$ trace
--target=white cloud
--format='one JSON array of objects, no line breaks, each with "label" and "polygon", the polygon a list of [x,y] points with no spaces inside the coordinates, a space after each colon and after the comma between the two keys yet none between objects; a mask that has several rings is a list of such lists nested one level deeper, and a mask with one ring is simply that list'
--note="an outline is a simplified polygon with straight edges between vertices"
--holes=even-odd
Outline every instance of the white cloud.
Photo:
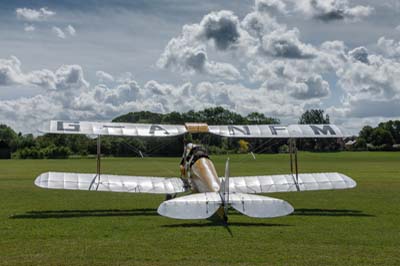
[{"label": "white cloud", "polygon": [[26,83],[25,78],[22,73],[20,67],[21,67],[21,63],[16,56],[11,56],[10,59],[0,59],[0,86],[9,86],[15,84],[24,84]]},{"label": "white cloud", "polygon": [[273,14],[276,13],[287,13],[286,7],[286,3],[284,1],[278,0],[255,0],[255,10],[259,12],[265,12]]},{"label": "white cloud", "polygon": [[41,21],[45,20],[50,17],[55,15],[56,13],[52,11],[45,7],[43,7],[37,10],[35,9],[25,8],[17,8],[16,11],[17,18],[22,20],[34,22],[32,21]]},{"label": "white cloud", "polygon": [[35,31],[35,29],[34,25],[28,24],[24,26],[24,31],[27,32],[31,32]]},{"label": "white cloud", "polygon": [[58,27],[54,26],[52,27],[52,31],[58,38],[65,39],[66,37],[66,35],[62,29]]},{"label": "white cloud", "polygon": [[63,65],[54,72],[47,69],[37,70],[29,72],[23,72],[21,69],[21,61],[16,57],[11,55],[10,59],[0,59],[0,86],[22,85],[37,86],[47,90],[67,90],[87,88],[90,84],[85,80],[81,66],[77,65]]},{"label": "white cloud", "polygon": [[72,25],[68,25],[65,29],[66,32],[69,33],[70,36],[74,36],[76,35],[76,31],[74,27]]},{"label": "white cloud", "polygon": [[316,52],[314,48],[310,45],[305,44],[299,41],[299,31],[295,28],[291,30],[287,30],[284,28],[276,30],[267,35],[265,35],[262,39],[261,47],[263,52],[275,57],[294,58],[300,59],[303,58],[311,58],[316,56],[315,54]]},{"label": "white cloud", "polygon": [[377,45],[378,49],[385,55],[389,57],[399,57],[400,55],[400,42],[396,42],[395,40],[391,39],[387,39],[384,37],[380,37],[377,43]]},{"label": "white cloud", "polygon": [[368,64],[370,63],[368,57],[368,50],[364,47],[357,47],[349,52],[349,56],[354,59],[363,63]]},{"label": "white cloud", "polygon": [[200,29],[199,33],[198,38],[204,38],[213,41],[216,48],[220,50],[224,50],[235,47],[239,40],[240,36],[239,21],[238,17],[234,15],[231,11],[227,11],[223,10],[218,12],[213,12],[203,17],[202,21],[200,23]]},{"label": "white cloud", "polygon": [[336,20],[341,20],[354,21],[359,20],[370,15],[374,9],[370,6],[356,5],[358,6],[350,6],[349,1],[347,0],[291,0],[294,4],[297,10],[298,11],[303,13],[306,15],[322,21],[328,22]]},{"label": "white cloud", "polygon": [[263,87],[252,89],[239,85],[233,85],[220,82],[213,83],[209,82],[202,82],[194,86],[190,83],[185,83],[179,86],[168,84],[163,84],[152,80],[141,86],[134,80],[127,80],[110,87],[106,85],[98,85],[91,87],[85,79],[82,68],[78,65],[64,65],[55,71],[45,70],[38,70],[25,73],[21,71],[21,63],[15,58],[5,60],[1,65],[8,65],[12,71],[7,72],[7,82],[3,86],[12,85],[39,86],[44,89],[42,93],[33,97],[4,101],[0,101],[0,122],[8,124],[24,132],[34,131],[42,122],[52,119],[89,120],[107,120],[124,113],[131,111],[148,110],[157,112],[186,111],[194,108],[198,110],[210,106],[221,106],[244,113],[253,111],[266,112],[276,115],[293,115],[303,109],[303,104],[294,107],[288,99],[284,99],[278,95],[272,95]]},{"label": "white cloud", "polygon": [[99,70],[101,71],[96,71],[96,77],[97,77],[99,82],[102,83],[107,83],[114,82],[114,77],[110,74],[104,71],[103,71]]},{"label": "white cloud", "polygon": [[345,93],[342,100],[342,106],[330,108],[335,111],[337,115],[344,117],[387,117],[400,116],[399,105],[400,107],[400,63],[396,59],[386,58],[381,55],[371,54],[363,47],[359,47],[349,51],[347,60],[337,72],[339,80],[338,83]]},{"label": "white cloud", "polygon": [[[217,14],[212,13],[212,16],[205,16],[200,24],[186,25],[183,27],[181,36],[171,39],[165,48],[157,63],[160,68],[170,69],[174,71],[180,72],[184,75],[189,74],[202,74],[230,80],[234,80],[240,77],[239,71],[233,66],[227,63],[217,62],[208,60],[206,44],[202,43],[205,41],[214,40],[218,49],[227,49],[235,43],[234,31],[230,28],[237,25],[231,24],[230,20],[221,18],[225,15],[231,18],[231,14],[224,11]],[[218,33],[224,34],[224,37],[218,37]]]}]

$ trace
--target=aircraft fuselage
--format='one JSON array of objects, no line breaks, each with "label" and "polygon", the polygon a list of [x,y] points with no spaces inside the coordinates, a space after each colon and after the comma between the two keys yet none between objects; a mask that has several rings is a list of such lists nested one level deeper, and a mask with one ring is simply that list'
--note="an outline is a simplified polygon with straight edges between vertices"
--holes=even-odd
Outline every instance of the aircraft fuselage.
[{"label": "aircraft fuselage", "polygon": [[221,183],[218,176],[215,168],[211,160],[204,157],[199,159],[192,165],[190,169],[190,173],[189,177],[192,191],[195,192],[219,192],[221,187]]}]

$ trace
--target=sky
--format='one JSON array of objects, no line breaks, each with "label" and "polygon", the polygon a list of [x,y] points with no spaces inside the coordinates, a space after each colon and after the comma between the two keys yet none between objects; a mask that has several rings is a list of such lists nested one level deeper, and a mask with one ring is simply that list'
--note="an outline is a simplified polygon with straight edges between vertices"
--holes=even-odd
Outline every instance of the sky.
[{"label": "sky", "polygon": [[95,121],[106,121],[128,112],[145,110],[164,113],[174,111],[183,112],[217,106],[221,106],[244,115],[255,112],[280,119],[283,124],[297,123],[301,113],[310,108],[324,109],[334,123],[340,125],[355,135],[365,124],[376,126],[379,122],[400,118],[400,2],[396,0],[286,0],[160,1],[95,0],[81,1],[16,1],[0,1],[0,121],[23,133],[36,133],[43,123],[53,119]]}]

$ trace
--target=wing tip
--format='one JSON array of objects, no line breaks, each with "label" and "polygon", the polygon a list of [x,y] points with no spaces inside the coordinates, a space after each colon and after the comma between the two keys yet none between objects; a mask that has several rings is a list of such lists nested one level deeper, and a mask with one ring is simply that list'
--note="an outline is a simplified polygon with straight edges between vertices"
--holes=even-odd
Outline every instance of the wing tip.
[{"label": "wing tip", "polygon": [[45,188],[48,187],[43,184],[48,182],[49,174],[49,172],[44,172],[46,173],[43,173],[36,177],[35,182],[34,180],[34,184],[38,187]]},{"label": "wing tip", "polygon": [[348,176],[344,174],[340,173],[338,173],[343,179],[347,185],[347,187],[345,188],[351,189],[356,187],[357,186],[357,182],[355,180]]}]

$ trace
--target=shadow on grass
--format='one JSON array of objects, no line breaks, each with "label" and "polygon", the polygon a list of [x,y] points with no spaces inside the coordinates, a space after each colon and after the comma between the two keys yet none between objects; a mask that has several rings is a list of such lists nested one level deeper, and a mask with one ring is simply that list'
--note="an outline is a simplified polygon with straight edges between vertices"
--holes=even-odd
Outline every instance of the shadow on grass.
[{"label": "shadow on grass", "polygon": [[304,208],[302,209],[295,209],[295,211],[290,215],[301,216],[335,216],[340,217],[344,216],[355,217],[375,217],[375,215],[367,214],[366,214],[361,211],[357,210],[337,209],[308,209]]},{"label": "shadow on grass", "polygon": [[13,215],[8,218],[12,219],[36,219],[59,218],[65,218],[88,217],[97,217],[120,216],[158,216],[158,212],[154,209],[148,208],[143,208],[141,209],[122,210],[118,209],[106,209],[84,210],[59,210],[37,211],[30,211],[23,214],[19,214]]},{"label": "shadow on grass", "polygon": [[[21,214],[16,214],[9,217],[11,219],[37,219],[60,218],[92,217],[128,216],[159,216],[156,209],[148,208],[144,208],[140,209],[127,209],[123,210],[119,209],[105,209],[83,210],[59,210],[37,211],[31,211]],[[341,217],[339,216],[370,217],[375,217],[374,215],[366,214],[361,211],[357,210],[333,209],[307,209],[297,209],[290,215],[301,216],[334,216]],[[210,223],[188,223],[165,225],[165,227],[198,227],[217,226],[221,226],[221,223],[215,221]],[[260,223],[245,223],[233,222],[228,225],[231,226],[289,226],[284,224]],[[228,215],[240,215],[236,212],[232,212]]]},{"label": "shadow on grass", "polygon": [[289,226],[293,226],[291,225],[286,224],[268,223],[261,223],[257,222],[253,223],[247,222],[228,222],[226,226],[223,222],[217,222],[201,223],[195,222],[197,223],[185,223],[175,224],[163,225],[160,227],[172,228],[183,227],[181,228],[190,227],[211,227],[215,226],[222,227],[241,226],[250,227],[272,227]]}]

